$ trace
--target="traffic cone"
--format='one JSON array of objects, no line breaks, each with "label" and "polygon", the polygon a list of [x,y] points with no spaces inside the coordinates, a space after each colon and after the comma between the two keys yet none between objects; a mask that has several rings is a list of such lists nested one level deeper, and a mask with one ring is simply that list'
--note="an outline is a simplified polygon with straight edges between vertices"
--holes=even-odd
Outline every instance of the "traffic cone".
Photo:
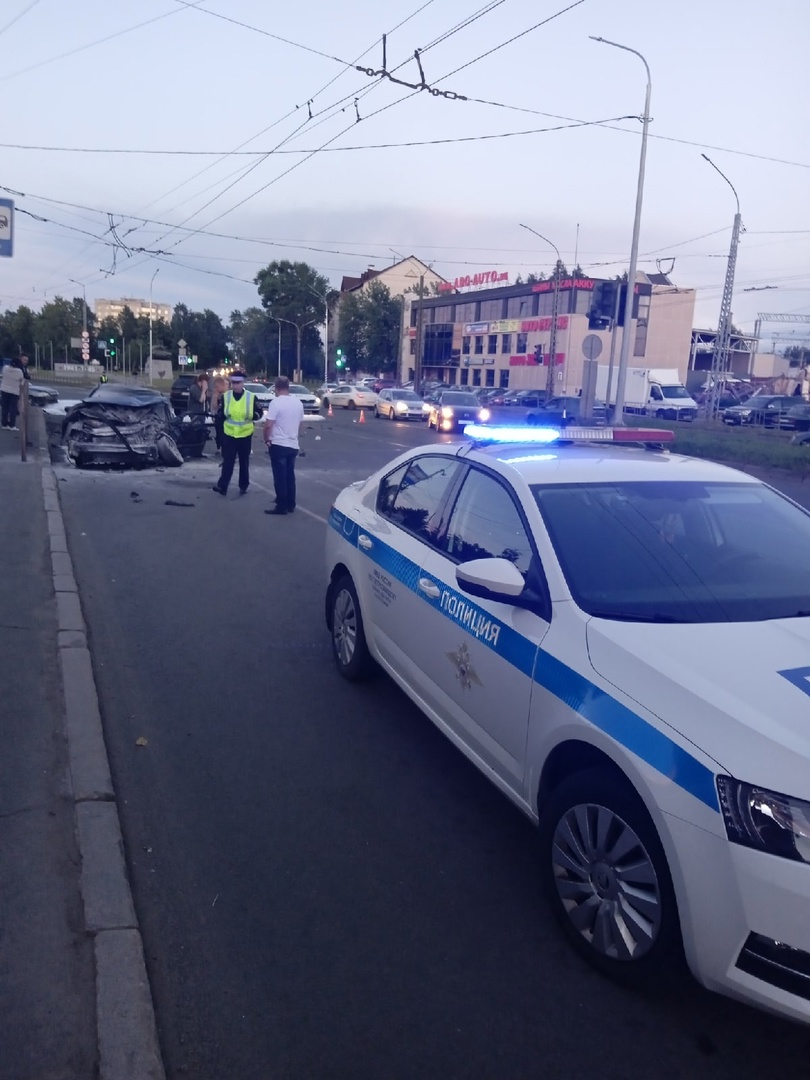
[{"label": "traffic cone", "polygon": [[364,409],[361,408],[360,412],[359,423],[365,423],[365,413]]},{"label": "traffic cone", "polygon": [[330,402],[328,406],[327,417],[331,418],[333,416],[333,412],[331,402]]}]

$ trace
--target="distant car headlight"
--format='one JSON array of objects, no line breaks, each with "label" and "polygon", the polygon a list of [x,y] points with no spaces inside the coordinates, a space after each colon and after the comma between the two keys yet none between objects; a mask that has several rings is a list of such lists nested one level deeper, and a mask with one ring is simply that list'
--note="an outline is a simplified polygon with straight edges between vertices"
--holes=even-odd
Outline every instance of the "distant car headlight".
[{"label": "distant car headlight", "polygon": [[491,416],[491,411],[487,408],[483,408],[479,410],[478,417],[479,421],[483,422],[487,422]]},{"label": "distant car headlight", "polygon": [[453,416],[453,411],[452,407],[445,406],[441,408],[441,416],[445,419],[451,419]]},{"label": "distant car headlight", "polygon": [[422,410],[423,414],[429,414],[431,410],[431,405],[423,401],[422,406]]},{"label": "distant car headlight", "polygon": [[408,407],[406,402],[402,401],[397,401],[394,407],[396,412],[400,413],[404,413],[408,411]]},{"label": "distant car headlight", "polygon": [[810,862],[810,803],[724,776],[717,776],[717,784],[725,827],[729,840],[744,846],[796,861]]},{"label": "distant car headlight", "polygon": [[321,398],[316,395],[314,397],[314,403],[319,409],[321,406]]}]

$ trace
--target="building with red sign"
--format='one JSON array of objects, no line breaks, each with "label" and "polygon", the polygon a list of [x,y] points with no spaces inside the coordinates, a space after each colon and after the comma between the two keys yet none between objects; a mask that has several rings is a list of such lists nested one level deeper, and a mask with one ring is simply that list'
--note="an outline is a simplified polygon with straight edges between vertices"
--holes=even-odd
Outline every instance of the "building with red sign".
[{"label": "building with red sign", "polygon": [[[560,392],[575,393],[582,387],[583,363],[587,357],[608,365],[612,353],[618,364],[623,326],[625,285],[619,280],[589,278],[569,278],[560,280],[556,334],[552,335],[554,284],[551,280],[442,295],[411,303],[403,333],[400,375],[403,381],[414,378],[419,360],[421,380],[434,379],[453,385],[545,389],[548,383],[551,339],[556,337],[554,387]],[[638,274],[634,291],[630,365],[677,369],[685,380],[689,359],[696,290],[676,287],[665,276]]]}]

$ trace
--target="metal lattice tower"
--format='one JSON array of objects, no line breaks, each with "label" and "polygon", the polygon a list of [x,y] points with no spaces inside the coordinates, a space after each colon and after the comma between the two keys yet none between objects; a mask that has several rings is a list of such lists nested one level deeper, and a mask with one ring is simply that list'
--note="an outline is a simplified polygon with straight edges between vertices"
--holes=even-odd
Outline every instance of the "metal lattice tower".
[{"label": "metal lattice tower", "polygon": [[729,372],[730,345],[732,329],[732,303],[738,245],[742,223],[739,211],[735,214],[719,319],[718,329],[712,361],[710,393],[708,407],[709,417],[715,417],[717,413],[725,375]]}]

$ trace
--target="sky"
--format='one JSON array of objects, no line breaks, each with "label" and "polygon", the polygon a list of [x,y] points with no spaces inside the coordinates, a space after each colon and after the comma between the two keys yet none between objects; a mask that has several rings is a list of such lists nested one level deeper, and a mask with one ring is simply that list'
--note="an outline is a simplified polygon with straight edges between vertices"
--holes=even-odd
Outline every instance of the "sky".
[{"label": "sky", "polygon": [[[551,270],[557,255],[595,277],[621,273],[629,264],[647,74],[638,55],[589,39],[601,36],[642,54],[650,67],[652,91],[638,269],[668,272],[675,285],[697,289],[696,326],[717,325],[737,196],[743,220],[732,309],[735,326],[751,332],[758,313],[810,314],[810,129],[806,85],[810,8],[806,0],[686,0],[665,4],[642,0],[318,0],[295,4],[260,0],[0,0],[0,88],[4,101],[0,151],[0,195],[16,205],[14,255],[0,260],[0,309],[39,305],[56,296],[139,297],[215,310],[222,317],[258,303],[254,274],[274,259],[306,260],[338,287],[342,278],[414,254],[447,279],[489,269],[516,275]],[[810,325],[766,323],[762,350],[810,340]]]}]

